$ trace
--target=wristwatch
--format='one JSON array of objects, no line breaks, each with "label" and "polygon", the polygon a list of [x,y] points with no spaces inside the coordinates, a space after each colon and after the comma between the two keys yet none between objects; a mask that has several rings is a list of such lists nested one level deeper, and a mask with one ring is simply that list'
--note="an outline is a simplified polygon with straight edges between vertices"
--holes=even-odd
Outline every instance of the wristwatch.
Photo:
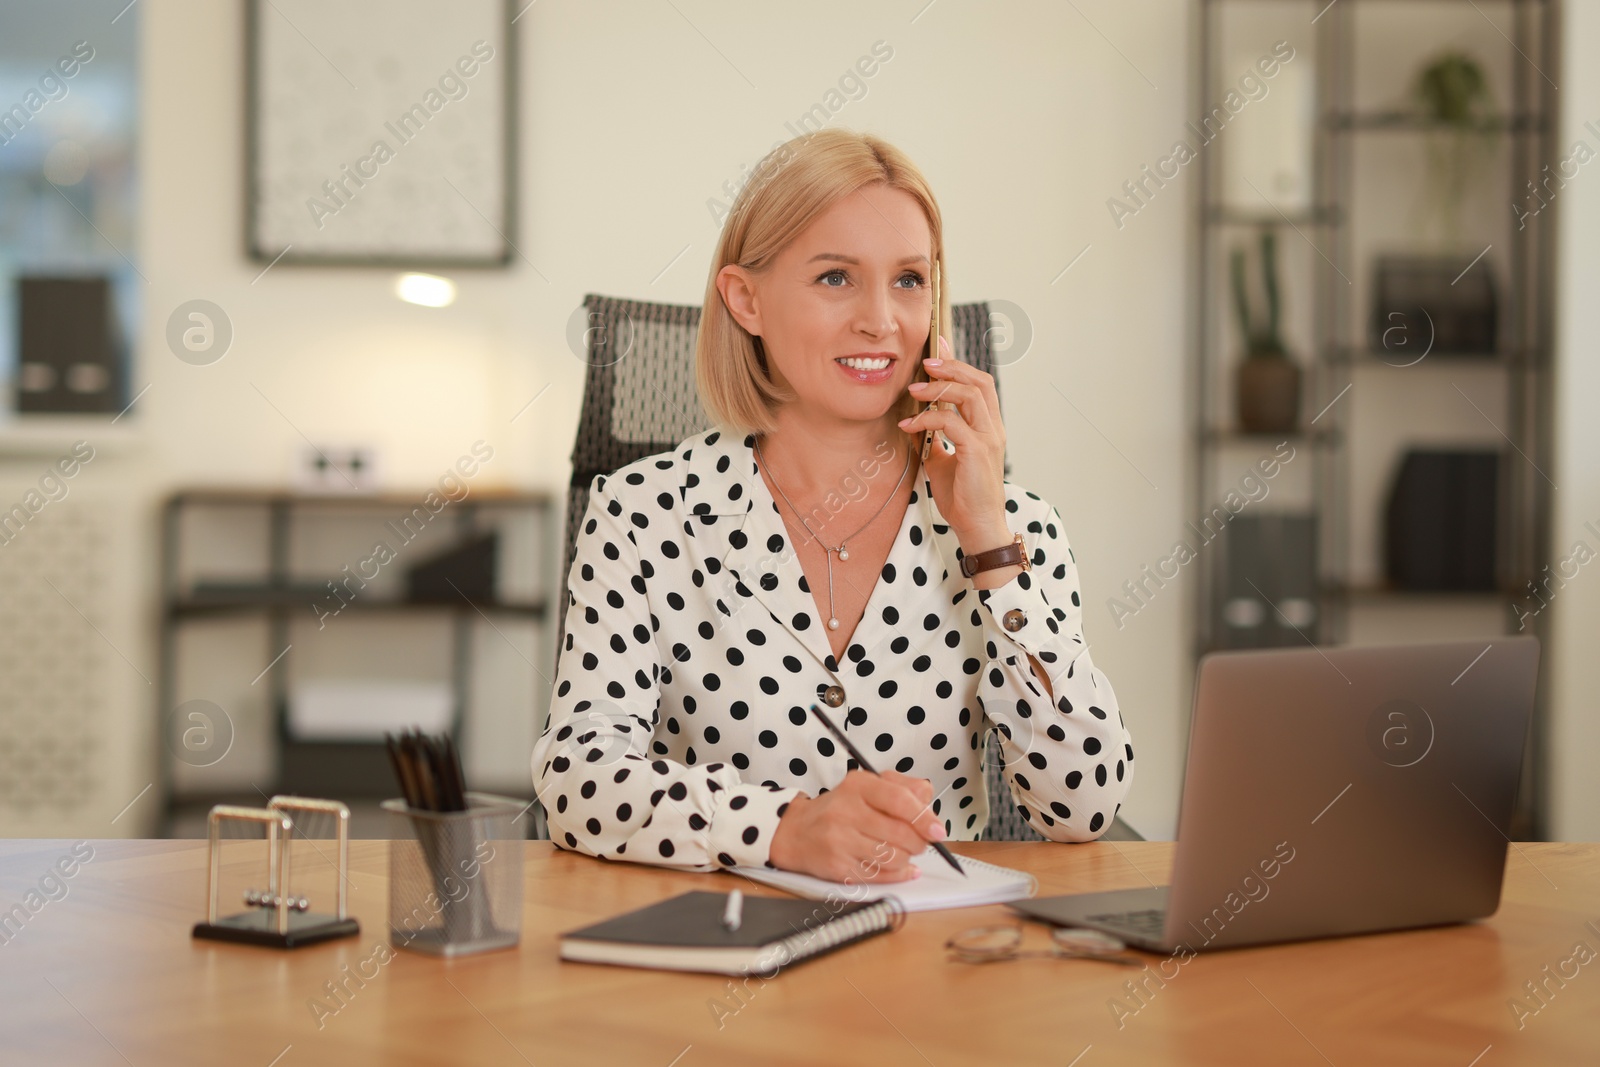
[{"label": "wristwatch", "polygon": [[1024,571],[1031,569],[1031,564],[1021,534],[1014,534],[1013,542],[1002,547],[975,554],[962,556],[961,570],[964,577],[970,578],[982,571],[996,569],[1019,564]]}]

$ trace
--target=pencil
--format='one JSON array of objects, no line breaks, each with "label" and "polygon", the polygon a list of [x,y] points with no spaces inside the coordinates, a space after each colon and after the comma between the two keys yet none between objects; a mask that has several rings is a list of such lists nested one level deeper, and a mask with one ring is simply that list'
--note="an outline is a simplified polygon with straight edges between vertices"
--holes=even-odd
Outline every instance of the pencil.
[{"label": "pencil", "polygon": [[[881,776],[843,732],[833,723],[827,717],[816,704],[812,702],[810,710],[824,726],[844,747],[849,755],[856,760],[862,769],[876,776]],[[954,856],[941,842],[931,842],[932,847],[959,873],[966,878],[966,873]]]}]

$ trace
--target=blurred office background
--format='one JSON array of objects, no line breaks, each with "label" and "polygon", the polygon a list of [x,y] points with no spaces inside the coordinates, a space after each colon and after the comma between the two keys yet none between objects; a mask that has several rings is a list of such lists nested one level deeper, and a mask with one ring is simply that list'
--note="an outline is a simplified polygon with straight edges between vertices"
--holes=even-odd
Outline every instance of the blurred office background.
[{"label": "blurred office background", "polygon": [[210,804],[291,790],[355,801],[393,793],[373,734],[393,719],[456,729],[476,786],[531,798],[527,760],[553,678],[561,522],[586,369],[585,294],[696,305],[731,196],[771,146],[825,122],[882,134],[916,159],[941,197],[953,301],[991,303],[1014,478],[1060,507],[1081,568],[1086,632],[1139,745],[1140,774],[1122,816],[1149,838],[1174,833],[1196,657],[1211,648],[1407,641],[1536,632],[1544,642],[1540,705],[1517,823],[1520,836],[1593,840],[1600,831],[1600,784],[1585,763],[1600,741],[1600,564],[1600,371],[1585,353],[1600,311],[1584,294],[1600,286],[1600,76],[1582,58],[1600,43],[1600,7],[1527,0],[886,1],[781,7],[703,0],[393,3],[376,0],[0,0],[0,777],[0,834],[105,837],[196,833]]}]

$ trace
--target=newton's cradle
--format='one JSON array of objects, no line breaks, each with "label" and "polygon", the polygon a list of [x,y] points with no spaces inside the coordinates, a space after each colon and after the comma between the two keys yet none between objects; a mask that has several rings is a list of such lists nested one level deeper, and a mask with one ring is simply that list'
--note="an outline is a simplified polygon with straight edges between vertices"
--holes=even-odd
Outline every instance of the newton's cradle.
[{"label": "newton's cradle", "polygon": [[[219,805],[212,808],[208,820],[207,920],[195,924],[192,937],[288,949],[360,933],[359,923],[347,915],[349,808],[338,801],[281,795],[272,797],[265,808]],[[332,816],[336,825],[337,870],[336,913],[332,915],[311,912],[309,899],[292,893],[290,878],[290,841],[295,828],[295,813],[313,813]],[[268,856],[265,889],[249,888],[243,894],[246,911],[219,918],[219,884],[221,869],[221,826],[227,822],[265,824]]]}]

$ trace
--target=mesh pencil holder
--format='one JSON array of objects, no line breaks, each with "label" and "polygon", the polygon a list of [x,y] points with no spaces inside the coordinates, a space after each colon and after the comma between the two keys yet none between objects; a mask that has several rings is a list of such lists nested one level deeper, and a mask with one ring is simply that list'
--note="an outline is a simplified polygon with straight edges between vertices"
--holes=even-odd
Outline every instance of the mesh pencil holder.
[{"label": "mesh pencil holder", "polygon": [[524,835],[517,830],[516,819],[526,806],[519,800],[469,791],[466,812],[435,812],[412,809],[401,799],[384,800],[382,807],[407,821],[413,835],[396,834],[390,848],[389,923],[392,946],[426,954],[449,957],[516,946],[520,939],[523,891]]}]

